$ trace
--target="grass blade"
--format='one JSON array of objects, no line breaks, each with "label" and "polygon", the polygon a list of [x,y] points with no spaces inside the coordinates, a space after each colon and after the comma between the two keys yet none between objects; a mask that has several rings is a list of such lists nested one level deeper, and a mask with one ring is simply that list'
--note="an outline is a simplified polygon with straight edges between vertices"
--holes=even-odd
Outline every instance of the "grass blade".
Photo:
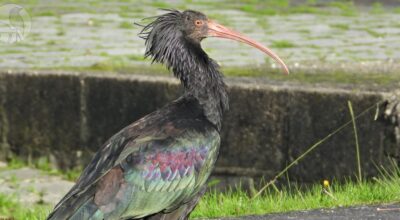
[{"label": "grass blade", "polygon": [[358,180],[360,184],[362,181],[362,177],[361,164],[360,155],[359,144],[357,130],[356,122],[352,105],[351,101],[348,101],[348,105],[350,113],[352,120],[353,127],[354,131],[355,142],[356,152],[357,162],[358,176]]}]

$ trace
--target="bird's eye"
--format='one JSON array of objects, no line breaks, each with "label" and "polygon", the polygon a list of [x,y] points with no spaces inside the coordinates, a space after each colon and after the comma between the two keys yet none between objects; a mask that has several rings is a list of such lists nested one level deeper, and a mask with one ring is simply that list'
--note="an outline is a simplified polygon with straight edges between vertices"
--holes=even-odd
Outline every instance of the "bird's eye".
[{"label": "bird's eye", "polygon": [[199,20],[196,20],[195,23],[196,26],[200,26],[203,25],[203,21]]}]

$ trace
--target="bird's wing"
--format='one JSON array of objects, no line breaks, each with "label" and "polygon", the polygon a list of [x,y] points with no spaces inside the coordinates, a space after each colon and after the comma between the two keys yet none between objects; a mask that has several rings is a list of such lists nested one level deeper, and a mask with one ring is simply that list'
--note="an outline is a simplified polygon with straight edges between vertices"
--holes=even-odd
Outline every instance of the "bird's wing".
[{"label": "bird's wing", "polygon": [[67,219],[70,214],[61,209],[66,209],[61,206],[73,206],[72,202],[78,205],[83,202],[87,200],[87,195],[94,192],[91,186],[97,182],[99,178],[103,176],[110,170],[114,167],[119,156],[119,154],[128,143],[131,138],[127,138],[120,132],[108,140],[103,146],[100,151],[95,154],[92,160],[84,170],[78,179],[76,183],[71,189],[60,201],[55,207],[48,217],[48,219]]},{"label": "bird's wing", "polygon": [[55,208],[49,219],[65,219],[74,216],[78,219],[86,219],[86,215],[95,219],[128,217],[141,217],[161,211],[175,208],[194,194],[207,179],[217,155],[220,140],[218,132],[213,128],[206,129],[201,132],[195,129],[176,129],[172,123],[167,123],[155,132],[135,135],[128,138],[123,132],[116,135],[108,141],[101,151],[97,153],[92,161],[82,174],[77,183]]}]

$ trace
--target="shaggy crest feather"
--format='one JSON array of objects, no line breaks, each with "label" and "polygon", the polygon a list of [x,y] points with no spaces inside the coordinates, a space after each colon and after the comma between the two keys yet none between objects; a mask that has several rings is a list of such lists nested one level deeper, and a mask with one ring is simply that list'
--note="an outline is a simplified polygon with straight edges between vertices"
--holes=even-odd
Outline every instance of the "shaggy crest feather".
[{"label": "shaggy crest feather", "polygon": [[219,134],[223,112],[228,108],[228,100],[222,74],[218,71],[218,66],[201,48],[200,41],[209,34],[207,27],[196,25],[198,21],[207,21],[206,15],[195,11],[187,11],[167,10],[166,14],[154,17],[154,20],[143,28],[139,35],[146,40],[146,56],[152,57],[153,61],[163,63],[184,83],[184,94],[173,102],[145,116],[121,130],[110,138],[95,155],[73,187],[61,200],[49,215],[47,220],[78,220],[89,219],[93,220],[116,219],[161,220],[186,220],[205,191],[205,184],[217,159],[221,140]]},{"label": "shaggy crest feather", "polygon": [[154,20],[148,24],[144,26],[139,36],[145,40],[146,49],[145,56],[151,57],[153,62],[158,62],[166,65],[168,69],[172,70],[175,76],[181,80],[185,89],[185,95],[191,95],[197,99],[204,109],[204,113],[208,119],[220,129],[223,112],[229,109],[228,98],[226,91],[226,86],[223,81],[223,77],[219,70],[218,64],[207,55],[201,47],[200,43],[193,41],[186,37],[182,29],[183,12],[167,9],[168,13],[156,16]]}]

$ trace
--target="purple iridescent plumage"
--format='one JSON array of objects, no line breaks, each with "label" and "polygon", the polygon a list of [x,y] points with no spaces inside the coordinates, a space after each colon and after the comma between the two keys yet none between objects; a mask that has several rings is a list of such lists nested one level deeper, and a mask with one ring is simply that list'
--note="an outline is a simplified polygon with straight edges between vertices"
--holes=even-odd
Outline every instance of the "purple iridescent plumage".
[{"label": "purple iridescent plumage", "polygon": [[143,178],[147,180],[155,180],[161,178],[165,181],[170,181],[174,179],[178,174],[181,178],[192,174],[194,170],[198,171],[203,164],[206,157],[208,153],[208,148],[204,146],[200,147],[194,148],[186,148],[176,149],[169,151],[162,150],[154,152],[150,154],[143,154],[138,156],[143,158],[143,165],[141,169]]},{"label": "purple iridescent plumage", "polygon": [[208,20],[204,14],[193,11],[180,12],[175,10],[170,10],[165,14],[158,17],[143,29],[141,35],[146,41],[146,55],[153,57],[153,61],[160,62],[166,64],[182,82],[185,89],[184,94],[173,102],[142,118],[123,129],[108,140],[97,153],[85,169],[75,185],[55,207],[48,219],[67,220],[76,220],[89,219],[93,220],[114,219],[187,219],[204,191],[205,184],[211,172],[218,155],[220,140],[220,131],[223,112],[228,109],[228,102],[226,88],[216,62],[209,58],[205,52],[201,49],[200,42],[191,41],[184,37],[179,26],[184,22],[193,23],[194,19]]}]

